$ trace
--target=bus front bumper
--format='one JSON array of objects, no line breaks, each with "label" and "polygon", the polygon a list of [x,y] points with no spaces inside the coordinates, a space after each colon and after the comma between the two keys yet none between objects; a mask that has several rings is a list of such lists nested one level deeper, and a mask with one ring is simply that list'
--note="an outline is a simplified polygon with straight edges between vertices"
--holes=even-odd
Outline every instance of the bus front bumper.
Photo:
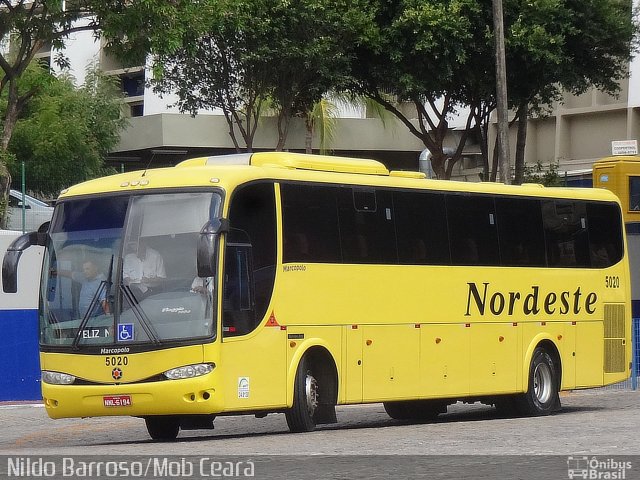
[{"label": "bus front bumper", "polygon": [[53,385],[42,382],[43,401],[50,418],[63,418],[105,416],[187,415],[218,413],[221,409],[221,400],[213,387],[212,373],[197,378],[140,383],[109,385]]}]

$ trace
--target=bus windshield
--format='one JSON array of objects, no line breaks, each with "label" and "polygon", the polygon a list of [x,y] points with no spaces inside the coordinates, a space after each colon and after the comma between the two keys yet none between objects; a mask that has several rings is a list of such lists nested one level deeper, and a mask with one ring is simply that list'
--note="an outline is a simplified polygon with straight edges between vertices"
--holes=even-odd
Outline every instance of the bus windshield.
[{"label": "bus windshield", "polygon": [[158,345],[211,336],[215,333],[213,311],[213,278],[197,277],[197,247],[200,230],[207,222],[219,215],[221,199],[220,194],[210,192],[104,196],[64,201],[59,204],[50,229],[50,236],[44,260],[40,315],[40,343],[44,346],[79,348],[90,346],[150,344]]}]

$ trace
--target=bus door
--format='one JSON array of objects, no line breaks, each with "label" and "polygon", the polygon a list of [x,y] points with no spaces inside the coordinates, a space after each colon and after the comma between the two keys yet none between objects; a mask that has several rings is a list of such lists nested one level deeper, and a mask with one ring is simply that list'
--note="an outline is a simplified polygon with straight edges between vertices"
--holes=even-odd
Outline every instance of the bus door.
[{"label": "bus door", "polygon": [[224,257],[224,277],[222,281],[222,319],[221,372],[224,388],[225,410],[233,411],[269,409],[286,406],[286,359],[287,331],[280,328],[271,305],[275,278],[276,248],[274,190],[273,183],[259,183],[244,186],[234,193],[229,213],[230,229],[227,235]]}]

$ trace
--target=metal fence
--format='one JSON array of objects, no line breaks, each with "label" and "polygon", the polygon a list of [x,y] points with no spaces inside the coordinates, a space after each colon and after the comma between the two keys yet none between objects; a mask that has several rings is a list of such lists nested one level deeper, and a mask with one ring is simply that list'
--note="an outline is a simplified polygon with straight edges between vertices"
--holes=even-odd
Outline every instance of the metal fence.
[{"label": "metal fence", "polygon": [[47,194],[51,189],[44,185],[38,185],[32,182],[28,183],[25,173],[25,169],[23,167],[20,178],[15,178],[10,191],[8,201],[8,214],[7,229],[25,232],[37,230],[43,223],[50,220],[53,212],[51,194]]}]

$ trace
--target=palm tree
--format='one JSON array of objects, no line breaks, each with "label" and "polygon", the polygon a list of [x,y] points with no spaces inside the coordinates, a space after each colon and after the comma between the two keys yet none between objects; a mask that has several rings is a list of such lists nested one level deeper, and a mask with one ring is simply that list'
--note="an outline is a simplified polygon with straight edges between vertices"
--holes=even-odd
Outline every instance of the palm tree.
[{"label": "palm tree", "polygon": [[310,155],[313,149],[312,146],[314,135],[317,131],[319,139],[319,154],[328,154],[330,151],[330,146],[335,139],[339,109],[340,105],[347,105],[360,106],[364,107],[367,112],[372,112],[376,118],[380,119],[385,129],[387,126],[387,120],[394,117],[382,105],[368,97],[362,96],[355,96],[344,93],[333,93],[328,97],[323,97],[320,101],[315,103],[312,109],[304,115],[304,119],[306,128],[305,143],[305,152]]}]

